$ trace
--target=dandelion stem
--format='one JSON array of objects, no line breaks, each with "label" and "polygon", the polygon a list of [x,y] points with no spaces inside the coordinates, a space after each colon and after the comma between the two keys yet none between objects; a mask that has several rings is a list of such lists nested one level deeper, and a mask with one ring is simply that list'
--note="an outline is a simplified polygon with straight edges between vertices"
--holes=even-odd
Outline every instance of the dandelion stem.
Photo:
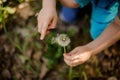
[{"label": "dandelion stem", "polygon": [[72,80],[72,67],[69,67],[69,80]]},{"label": "dandelion stem", "polygon": [[[11,43],[16,47],[18,48],[21,53],[23,53],[23,51],[21,47],[17,44],[14,43],[11,37],[11,36],[7,30],[5,22],[4,13],[5,12],[1,10],[0,12],[2,12],[0,14],[2,14],[2,25],[6,35]],[[3,8],[3,1],[2,4],[0,7]]]},{"label": "dandelion stem", "polygon": [[82,72],[84,79],[84,80],[88,80],[87,77],[86,73],[84,72]]},{"label": "dandelion stem", "polygon": [[[69,67],[69,80],[72,80],[72,67]],[[64,53],[68,52],[66,51],[66,47],[64,45]]]},{"label": "dandelion stem", "polygon": [[66,47],[64,45],[64,53],[68,52],[66,51]]}]

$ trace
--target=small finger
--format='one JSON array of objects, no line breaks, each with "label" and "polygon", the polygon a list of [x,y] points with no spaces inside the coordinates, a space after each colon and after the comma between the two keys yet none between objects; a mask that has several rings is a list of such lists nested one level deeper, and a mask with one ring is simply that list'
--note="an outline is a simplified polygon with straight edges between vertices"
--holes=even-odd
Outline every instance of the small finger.
[{"label": "small finger", "polygon": [[49,29],[54,29],[57,23],[57,19],[55,17],[51,22],[50,26],[49,24]]},{"label": "small finger", "polygon": [[71,58],[73,57],[69,56],[67,55],[69,54],[63,54],[64,58],[68,60],[68,61],[72,61]]},{"label": "small finger", "polygon": [[41,35],[40,39],[43,40],[46,34],[47,27],[48,27],[47,23],[45,23],[41,28]]},{"label": "small finger", "polygon": [[79,65],[79,58],[78,60],[70,61],[69,61],[65,59],[63,60],[65,61],[67,65],[72,66],[72,67],[75,66]]},{"label": "small finger", "polygon": [[41,30],[42,24],[38,23],[38,32],[41,33]]},{"label": "small finger", "polygon": [[41,17],[39,16],[37,16],[37,20],[38,32],[40,33],[41,28],[42,26]]},{"label": "small finger", "polygon": [[67,61],[69,60],[64,59],[65,62],[71,66],[75,66],[79,65],[83,63],[83,60],[82,62],[80,58],[76,58],[78,59],[71,61]]},{"label": "small finger", "polygon": [[79,57],[78,57],[72,58],[74,57],[70,58],[65,57],[67,55],[64,54],[63,53],[64,57],[67,61],[72,62],[79,59]]},{"label": "small finger", "polygon": [[74,54],[70,56],[66,54],[63,54],[64,58],[65,58],[70,61],[77,60],[75,59],[79,58],[79,55]]},{"label": "small finger", "polygon": [[68,60],[64,59],[65,63],[70,66],[72,66],[70,62]]}]

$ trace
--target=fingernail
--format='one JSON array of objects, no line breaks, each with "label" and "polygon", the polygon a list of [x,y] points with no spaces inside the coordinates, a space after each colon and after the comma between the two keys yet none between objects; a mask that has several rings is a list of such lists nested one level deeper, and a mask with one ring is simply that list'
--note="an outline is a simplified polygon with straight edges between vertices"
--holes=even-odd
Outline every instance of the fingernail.
[{"label": "fingernail", "polygon": [[41,40],[43,40],[43,37],[40,37]]},{"label": "fingernail", "polygon": [[42,38],[39,39],[42,40]]},{"label": "fingernail", "polygon": [[41,37],[40,40],[43,40]]}]

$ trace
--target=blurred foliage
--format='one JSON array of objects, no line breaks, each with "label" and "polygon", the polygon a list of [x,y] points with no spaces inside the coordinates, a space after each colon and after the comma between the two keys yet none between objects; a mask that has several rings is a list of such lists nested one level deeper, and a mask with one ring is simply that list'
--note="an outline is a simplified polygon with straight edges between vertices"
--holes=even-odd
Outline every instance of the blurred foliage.
[{"label": "blurred foliage", "polygon": [[[9,62],[7,63],[6,64],[7,60],[5,63],[5,59],[4,56],[6,56],[5,54],[3,57],[0,55],[1,58],[0,63],[1,65],[5,65],[3,66],[1,66],[0,71],[1,69],[0,74],[0,79],[11,79],[13,78],[15,80],[19,80],[17,79],[23,78],[25,77],[22,72],[27,72],[25,73],[29,75],[32,74],[34,75],[28,78],[32,78],[34,76],[39,77],[41,66],[40,58],[41,52],[38,53],[37,51],[41,51],[41,43],[40,45],[38,41],[37,40],[34,44],[32,41],[34,38],[34,37],[38,36],[38,34],[35,30],[33,33],[33,29],[32,27],[28,27],[24,28],[15,27],[15,25],[9,25],[9,27],[10,27],[14,28],[10,32],[8,26],[9,23],[13,23],[14,22],[15,24],[14,18],[17,14],[16,15],[16,10],[19,4],[21,4],[25,2],[25,0],[2,0],[4,1],[0,1],[0,31],[3,28],[8,39],[8,41],[4,44],[3,45],[3,46],[7,44],[6,43],[10,41],[12,44],[12,49],[17,48],[17,52],[14,51],[14,54],[12,51],[11,55],[12,53],[12,58],[13,59],[9,58]],[[7,51],[7,48],[10,52],[9,46],[8,44],[5,48]],[[6,68],[8,63],[12,65],[10,66],[8,66],[8,68]],[[6,52],[2,51],[2,55],[3,54]],[[6,70],[8,75],[9,73],[9,75],[10,76],[6,75]],[[12,60],[15,60],[15,62],[12,62]],[[3,64],[1,61],[4,60]],[[19,73],[19,77],[17,76]],[[0,34],[3,35],[4,37],[4,34]],[[35,51],[33,54],[34,49]],[[10,56],[9,54],[8,58]],[[9,67],[11,69],[8,69]],[[12,73],[9,72],[12,71]],[[11,64],[12,63],[14,64]]]},{"label": "blurred foliage", "polygon": [[[0,23],[1,25],[4,17],[5,21],[6,22],[12,20],[13,20],[14,15],[16,11],[16,6],[19,5],[19,4],[24,2],[26,0],[0,0]],[[2,24],[1,26],[0,24],[0,31],[3,27]],[[3,17],[3,18],[2,19],[2,17]]]}]

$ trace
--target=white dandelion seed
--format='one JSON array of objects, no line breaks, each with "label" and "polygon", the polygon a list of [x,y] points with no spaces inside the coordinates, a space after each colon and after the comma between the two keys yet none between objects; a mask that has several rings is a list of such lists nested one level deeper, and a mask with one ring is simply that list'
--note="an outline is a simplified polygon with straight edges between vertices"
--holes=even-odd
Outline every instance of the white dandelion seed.
[{"label": "white dandelion seed", "polygon": [[60,46],[64,47],[67,46],[70,42],[70,38],[65,34],[61,34],[57,35],[57,37],[55,38],[56,44],[57,42]]}]

